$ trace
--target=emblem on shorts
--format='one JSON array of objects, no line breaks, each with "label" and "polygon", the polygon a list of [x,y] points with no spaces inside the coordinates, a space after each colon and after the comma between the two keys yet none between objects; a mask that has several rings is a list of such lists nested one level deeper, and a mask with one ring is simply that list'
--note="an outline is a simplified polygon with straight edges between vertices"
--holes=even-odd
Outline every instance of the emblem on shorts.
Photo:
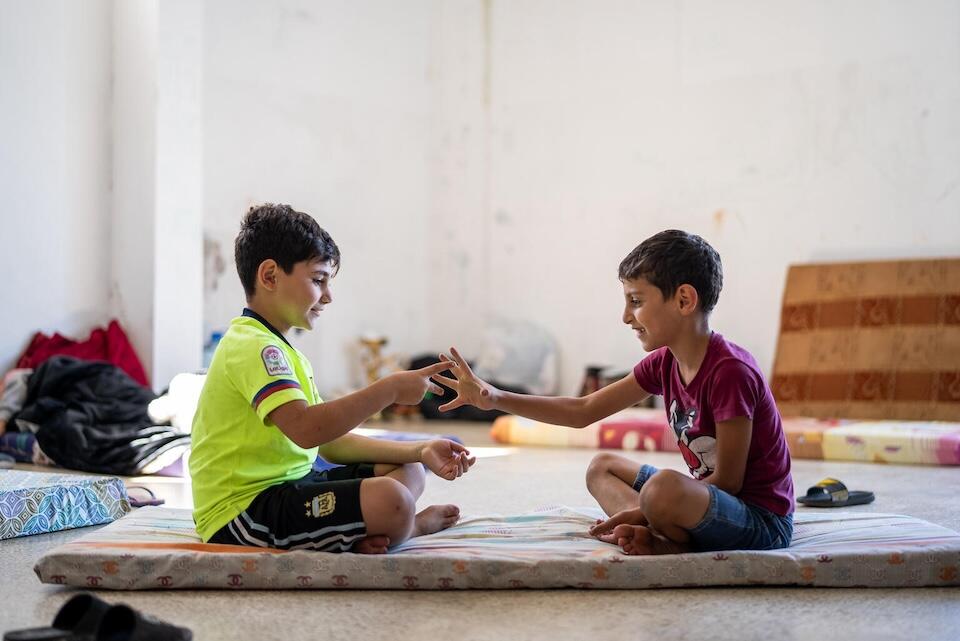
[{"label": "emblem on shorts", "polygon": [[303,503],[306,509],[305,516],[317,518],[329,515],[334,512],[336,499],[333,492],[327,492],[314,497],[311,501]]},{"label": "emblem on shorts", "polygon": [[292,375],[292,371],[286,360],[282,351],[277,346],[266,346],[262,351],[261,356],[267,372],[269,376],[286,375]]}]

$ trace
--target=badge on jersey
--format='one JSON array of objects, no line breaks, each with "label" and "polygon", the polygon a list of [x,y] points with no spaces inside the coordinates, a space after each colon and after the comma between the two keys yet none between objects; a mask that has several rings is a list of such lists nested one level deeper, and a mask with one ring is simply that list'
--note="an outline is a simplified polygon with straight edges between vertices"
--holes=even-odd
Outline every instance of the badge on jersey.
[{"label": "badge on jersey", "polygon": [[261,356],[267,372],[269,376],[288,375],[292,375],[293,373],[281,349],[272,345],[264,348],[261,353]]},{"label": "badge on jersey", "polygon": [[336,497],[333,492],[328,492],[316,496],[310,501],[303,503],[306,509],[305,516],[308,517],[319,518],[333,513],[335,509]]}]

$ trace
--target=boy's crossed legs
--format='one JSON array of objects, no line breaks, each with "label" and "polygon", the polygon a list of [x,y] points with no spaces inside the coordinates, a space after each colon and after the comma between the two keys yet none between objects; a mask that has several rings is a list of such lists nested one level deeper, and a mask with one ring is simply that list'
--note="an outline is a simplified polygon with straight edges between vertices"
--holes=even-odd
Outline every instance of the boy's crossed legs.
[{"label": "boy's crossed legs", "polygon": [[595,456],[586,472],[587,488],[610,518],[592,527],[590,533],[607,542],[619,544],[627,554],[657,554],[681,552],[690,548],[690,535],[688,531],[701,523],[710,505],[710,490],[705,484],[671,470],[655,470],[619,455],[602,453]]},{"label": "boy's crossed legs", "polygon": [[368,535],[354,544],[351,552],[371,554],[386,553],[388,545],[397,545],[411,537],[434,533],[452,526],[459,518],[459,508],[454,505],[432,505],[415,514],[415,505],[425,488],[425,473],[421,463],[410,463],[402,465],[378,464],[373,465],[374,476],[363,479],[360,485],[360,505]]},{"label": "boy's crossed legs", "polygon": [[420,463],[402,465],[382,464],[351,464],[320,472],[312,472],[302,478],[272,486],[259,494],[243,512],[215,533],[209,541],[213,543],[248,545],[286,549],[310,549],[322,551],[351,551],[361,553],[385,553],[389,545],[396,545],[413,536],[432,533],[453,525],[459,518],[459,508],[454,505],[433,505],[415,514],[415,504],[425,487],[425,473]]}]

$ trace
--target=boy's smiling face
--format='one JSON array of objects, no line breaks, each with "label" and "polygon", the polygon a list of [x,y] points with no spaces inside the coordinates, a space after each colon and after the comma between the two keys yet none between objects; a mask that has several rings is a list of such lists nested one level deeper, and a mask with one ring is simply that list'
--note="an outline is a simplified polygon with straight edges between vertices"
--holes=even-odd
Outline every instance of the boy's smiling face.
[{"label": "boy's smiling face", "polygon": [[281,268],[276,271],[277,278],[274,298],[278,315],[285,326],[312,329],[320,313],[326,305],[332,302],[332,295],[330,289],[330,281],[336,272],[336,267],[328,261],[314,259],[296,263],[288,275]]},{"label": "boy's smiling face", "polygon": [[650,352],[671,343],[678,330],[681,316],[676,305],[677,292],[669,300],[665,300],[660,289],[652,284],[643,277],[633,279],[622,279],[625,302],[625,306],[622,320],[634,330],[645,351]]}]

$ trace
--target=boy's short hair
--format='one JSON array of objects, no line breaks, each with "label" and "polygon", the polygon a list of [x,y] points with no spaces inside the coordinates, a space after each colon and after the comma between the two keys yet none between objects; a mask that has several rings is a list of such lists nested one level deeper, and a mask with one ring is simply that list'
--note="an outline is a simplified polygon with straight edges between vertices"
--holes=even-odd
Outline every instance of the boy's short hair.
[{"label": "boy's short hair", "polygon": [[338,271],[340,264],[340,251],[330,235],[309,215],[295,210],[288,205],[267,203],[250,208],[242,221],[240,231],[235,241],[235,260],[239,276],[247,297],[253,297],[255,290],[257,269],[264,260],[273,259],[289,275],[297,262],[309,260],[330,261]]},{"label": "boy's short hair", "polygon": [[717,303],[722,286],[723,277],[721,260],[717,251],[700,236],[677,230],[666,230],[646,239],[625,257],[618,268],[620,280],[644,278],[661,291],[665,300],[671,298],[682,284],[688,284],[694,287],[698,293],[700,307],[704,314],[709,314]]}]

